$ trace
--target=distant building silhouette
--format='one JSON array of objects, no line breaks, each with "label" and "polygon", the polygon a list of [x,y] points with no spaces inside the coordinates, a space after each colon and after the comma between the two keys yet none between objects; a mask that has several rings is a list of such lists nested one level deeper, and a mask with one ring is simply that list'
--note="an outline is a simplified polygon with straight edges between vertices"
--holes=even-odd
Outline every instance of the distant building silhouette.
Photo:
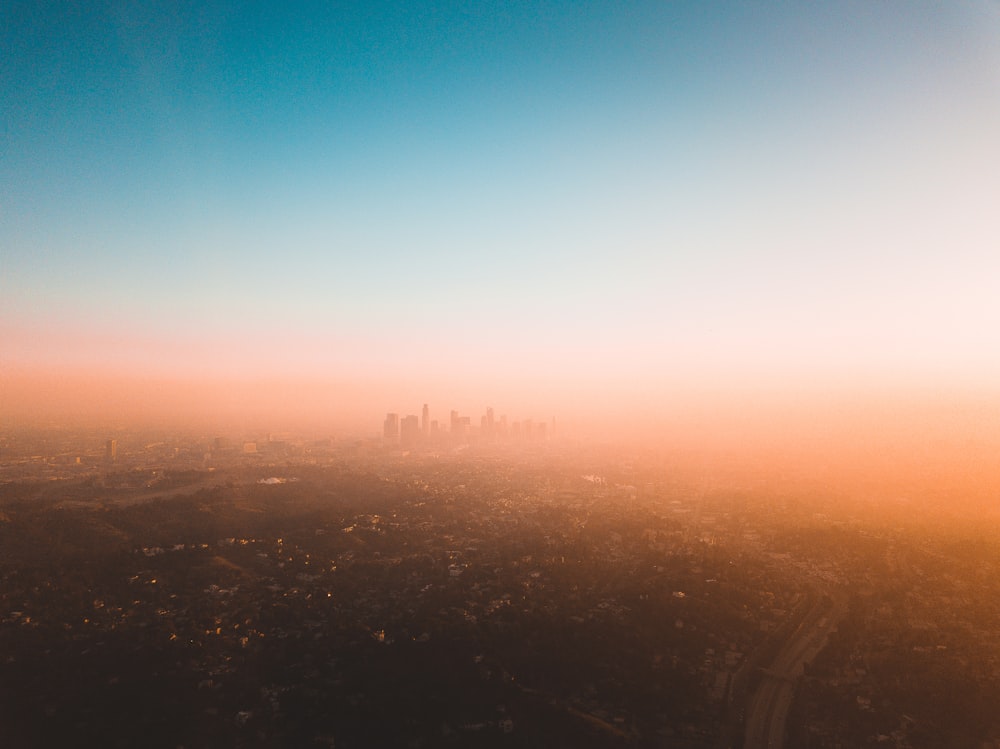
[{"label": "distant building silhouette", "polygon": [[116,462],[117,458],[117,440],[113,439],[106,440],[105,449],[105,460],[109,463]]},{"label": "distant building silhouette", "polygon": [[383,428],[383,437],[386,442],[392,444],[398,443],[399,439],[399,427],[400,425],[399,414],[389,412],[386,416]]},{"label": "distant building silhouette", "polygon": [[421,434],[418,417],[415,415],[407,415],[401,422],[400,440],[401,446],[408,449],[416,446],[420,438]]}]

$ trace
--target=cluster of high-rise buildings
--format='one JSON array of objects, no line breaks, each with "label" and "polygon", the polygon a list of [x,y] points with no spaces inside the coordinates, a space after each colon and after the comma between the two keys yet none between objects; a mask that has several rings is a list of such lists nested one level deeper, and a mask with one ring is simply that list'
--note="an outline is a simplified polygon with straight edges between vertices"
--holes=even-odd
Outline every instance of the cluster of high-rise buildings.
[{"label": "cluster of high-rise buildings", "polygon": [[451,409],[447,425],[443,425],[436,419],[430,419],[429,405],[424,403],[419,417],[414,414],[401,417],[399,413],[387,412],[383,425],[383,442],[387,445],[400,445],[404,450],[423,445],[448,443],[459,444],[475,440],[488,442],[505,441],[544,441],[550,437],[549,425],[545,422],[537,422],[530,419],[508,422],[506,414],[497,418],[491,406],[480,417],[478,428],[473,425],[471,417],[460,415],[458,411]]}]

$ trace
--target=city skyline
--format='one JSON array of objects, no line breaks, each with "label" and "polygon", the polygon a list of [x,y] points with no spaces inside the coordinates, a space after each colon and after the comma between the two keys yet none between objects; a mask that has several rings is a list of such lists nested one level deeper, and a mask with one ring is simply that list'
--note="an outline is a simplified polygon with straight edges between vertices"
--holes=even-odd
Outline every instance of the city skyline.
[{"label": "city skyline", "polygon": [[449,410],[449,419],[446,425],[438,419],[431,419],[429,403],[423,403],[420,417],[415,414],[402,415],[398,412],[387,412],[383,423],[381,436],[384,446],[398,446],[404,449],[422,446],[439,446],[446,442],[462,444],[473,438],[487,442],[500,441],[545,441],[555,436],[555,417],[549,422],[532,418],[512,419],[508,422],[507,414],[501,414],[497,418],[493,406],[487,406],[480,415],[478,426],[473,421],[473,416],[462,416],[458,410]]}]

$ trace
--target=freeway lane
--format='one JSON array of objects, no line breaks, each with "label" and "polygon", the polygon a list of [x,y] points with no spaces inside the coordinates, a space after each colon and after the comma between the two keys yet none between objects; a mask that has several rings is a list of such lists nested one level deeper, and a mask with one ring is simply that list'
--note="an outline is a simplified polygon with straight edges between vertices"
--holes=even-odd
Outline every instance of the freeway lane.
[{"label": "freeway lane", "polygon": [[761,681],[750,702],[745,725],[744,749],[779,749],[783,746],[788,712],[792,703],[796,683],[803,671],[804,664],[812,660],[824,648],[828,636],[846,611],[845,605],[823,596],[807,615],[776,657],[769,668],[763,670]]}]

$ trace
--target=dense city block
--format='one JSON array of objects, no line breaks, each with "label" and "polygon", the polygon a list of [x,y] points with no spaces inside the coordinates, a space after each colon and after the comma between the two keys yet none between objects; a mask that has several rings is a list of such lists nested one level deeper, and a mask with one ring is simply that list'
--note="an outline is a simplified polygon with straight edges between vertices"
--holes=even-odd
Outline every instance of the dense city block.
[{"label": "dense city block", "polygon": [[[0,492],[0,724],[8,746],[321,746],[748,747],[771,730],[794,746],[985,747],[1000,739],[995,707],[1000,688],[1000,590],[996,533],[951,514],[921,528],[893,508],[844,499],[795,482],[691,468],[688,459],[553,441],[406,451],[377,442],[269,440],[249,452],[225,440],[172,438],[102,442],[82,461],[63,453],[65,434],[34,435],[5,441]],[[795,689],[787,726],[754,700],[783,667]],[[789,643],[816,635],[803,665],[781,659]]]}]

